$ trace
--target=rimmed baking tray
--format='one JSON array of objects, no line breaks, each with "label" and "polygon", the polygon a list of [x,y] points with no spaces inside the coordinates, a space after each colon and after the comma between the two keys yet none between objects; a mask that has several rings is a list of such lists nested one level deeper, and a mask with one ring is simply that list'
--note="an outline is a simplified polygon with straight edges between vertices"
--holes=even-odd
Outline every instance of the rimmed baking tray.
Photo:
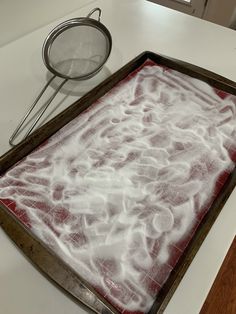
[{"label": "rimmed baking tray", "polygon": [[[231,81],[220,76],[198,67],[149,52],[144,52],[126,65],[60,114],[36,131],[26,139],[0,158],[0,175],[2,180],[9,170],[14,168],[32,152],[47,144],[48,140],[54,134],[93,105],[99,104],[99,100],[106,94],[110,93],[124,82],[131,78],[146,65],[151,66],[157,64],[162,71],[175,71],[207,83],[212,87],[217,95],[222,98],[231,95],[236,95],[236,84]],[[43,241],[30,227],[30,223],[27,224],[27,217],[24,221],[23,213],[18,217],[15,209],[14,194],[10,199],[4,198],[0,203],[0,223],[3,229],[35,266],[72,297],[92,311],[98,313],[144,313],[140,310],[122,307],[118,304],[106,293],[99,287],[87,282],[79,272],[74,269],[68,260],[64,259]],[[168,264],[167,275],[160,286],[149,274],[145,274],[145,283],[149,279],[149,288],[152,294],[156,294],[153,304],[148,313],[162,313],[191,262],[236,184],[236,170],[232,168],[223,172],[216,181],[214,188],[214,199],[208,200],[209,204],[196,225],[192,227],[188,240],[180,247],[175,248],[181,252],[172,264]],[[231,158],[235,161],[235,151],[231,151]]]}]

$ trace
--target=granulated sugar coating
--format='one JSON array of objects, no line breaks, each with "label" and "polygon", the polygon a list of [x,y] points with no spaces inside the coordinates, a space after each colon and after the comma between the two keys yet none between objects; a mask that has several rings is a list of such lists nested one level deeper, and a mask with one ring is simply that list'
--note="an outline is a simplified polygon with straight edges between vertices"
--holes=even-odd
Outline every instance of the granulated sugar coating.
[{"label": "granulated sugar coating", "polygon": [[0,180],[0,199],[32,232],[52,249],[123,313],[146,313],[151,307],[156,296],[170,274],[194,233],[197,227],[233,168],[236,148],[236,97],[217,91],[205,83],[182,74],[147,62],[141,68],[119,84],[87,110],[58,132],[43,145],[3,175]]}]

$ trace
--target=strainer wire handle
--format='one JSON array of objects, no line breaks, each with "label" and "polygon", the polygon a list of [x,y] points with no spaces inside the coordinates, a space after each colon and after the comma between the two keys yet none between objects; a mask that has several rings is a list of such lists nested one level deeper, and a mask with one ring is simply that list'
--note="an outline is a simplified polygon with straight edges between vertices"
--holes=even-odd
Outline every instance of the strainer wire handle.
[{"label": "strainer wire handle", "polygon": [[101,15],[101,9],[97,7],[98,8],[95,8],[91,11],[90,12],[87,16],[87,18],[90,18],[92,14],[94,14],[97,10],[98,12],[98,20],[100,23]]},{"label": "strainer wire handle", "polygon": [[[29,108],[28,110],[22,119],[13,133],[9,140],[9,145],[13,146],[17,145],[13,143],[13,142],[20,132],[27,119],[44,93],[47,89],[50,84],[55,78],[55,74],[45,85],[41,91],[38,96]],[[30,127],[26,133],[23,138],[24,139],[30,134],[35,127],[38,122],[52,101],[66,82],[67,82],[68,79],[64,79],[63,81],[48,100],[45,105],[43,105],[39,111]]]}]

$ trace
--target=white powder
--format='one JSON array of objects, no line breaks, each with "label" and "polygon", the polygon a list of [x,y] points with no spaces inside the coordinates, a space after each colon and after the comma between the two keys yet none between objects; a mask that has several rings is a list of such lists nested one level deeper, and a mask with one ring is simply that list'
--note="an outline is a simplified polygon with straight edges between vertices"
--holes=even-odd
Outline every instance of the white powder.
[{"label": "white powder", "polygon": [[[167,278],[172,268],[169,264],[172,252],[171,245],[178,246],[179,241],[187,238],[201,211],[212,197],[215,184],[219,175],[226,170],[231,170],[233,165],[226,148],[236,148],[236,98],[230,95],[222,101],[211,87],[204,83],[172,70],[164,71],[161,67],[145,65],[133,78],[118,85],[89,110],[83,113],[52,137],[47,144],[33,152],[28,157],[6,173],[0,180],[0,199],[14,199],[18,209],[24,209],[29,217],[33,232],[76,270],[114,303],[126,310],[147,312],[151,307],[157,291]],[[150,281],[157,284],[154,289],[150,290]]]}]

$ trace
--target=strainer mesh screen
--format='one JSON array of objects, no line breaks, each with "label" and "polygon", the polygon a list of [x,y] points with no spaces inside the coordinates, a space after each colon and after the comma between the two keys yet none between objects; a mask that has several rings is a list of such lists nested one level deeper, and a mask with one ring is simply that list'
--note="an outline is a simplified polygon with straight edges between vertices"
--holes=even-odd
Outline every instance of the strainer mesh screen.
[{"label": "strainer mesh screen", "polygon": [[106,60],[108,48],[108,43],[106,38],[102,31],[92,26],[84,25],[76,25],[63,31],[53,42],[49,54],[50,65],[59,73],[70,78],[77,78],[88,75],[96,71]]}]

